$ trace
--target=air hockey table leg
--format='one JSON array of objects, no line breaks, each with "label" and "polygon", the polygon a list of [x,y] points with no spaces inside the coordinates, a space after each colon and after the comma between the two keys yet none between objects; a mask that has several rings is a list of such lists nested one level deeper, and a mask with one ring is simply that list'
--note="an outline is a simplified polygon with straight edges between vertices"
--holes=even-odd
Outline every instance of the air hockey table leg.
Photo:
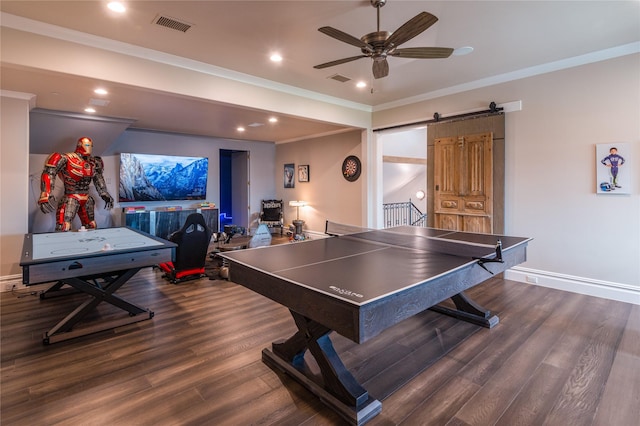
[{"label": "air hockey table leg", "polygon": [[[44,334],[43,343],[48,344],[66,340],[88,334],[106,330],[128,324],[153,318],[154,313],[119,297],[114,293],[142,268],[132,268],[132,269],[106,274],[100,277],[105,281],[103,287],[94,283],[97,277],[88,277],[80,278],[76,277],[64,279],[64,282],[80,292],[87,294],[90,298],[80,305]],[[108,321],[100,321],[79,329],[73,329],[86,315],[97,307],[103,301],[128,312],[127,316]]]}]

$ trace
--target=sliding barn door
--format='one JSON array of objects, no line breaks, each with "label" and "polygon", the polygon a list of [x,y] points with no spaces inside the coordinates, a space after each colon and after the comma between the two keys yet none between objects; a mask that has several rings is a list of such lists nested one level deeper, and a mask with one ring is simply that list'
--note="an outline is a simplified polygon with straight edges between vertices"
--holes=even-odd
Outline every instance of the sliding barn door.
[{"label": "sliding barn door", "polygon": [[505,155],[505,131],[503,113],[454,121],[433,123],[428,125],[427,136],[427,217],[428,226],[445,229],[484,233],[504,233]]},{"label": "sliding barn door", "polygon": [[453,137],[439,138],[435,140],[434,159],[434,224],[436,228],[483,233],[493,233],[493,157],[492,150],[493,140],[491,132],[474,135],[465,135]]}]

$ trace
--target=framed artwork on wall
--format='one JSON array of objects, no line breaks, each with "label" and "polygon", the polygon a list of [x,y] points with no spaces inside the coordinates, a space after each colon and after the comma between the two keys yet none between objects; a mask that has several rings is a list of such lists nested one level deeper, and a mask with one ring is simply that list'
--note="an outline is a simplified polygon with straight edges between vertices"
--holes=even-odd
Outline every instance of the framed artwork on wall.
[{"label": "framed artwork on wall", "polygon": [[310,178],[310,172],[309,165],[299,165],[298,168],[298,181],[301,182],[309,182]]},{"label": "framed artwork on wall", "polygon": [[630,181],[631,172],[629,168],[631,164],[629,156],[629,147],[628,143],[616,143],[596,144],[597,194],[631,194]]},{"label": "framed artwork on wall", "polygon": [[294,188],[295,186],[295,166],[292,162],[291,164],[285,164],[284,167],[284,188]]}]

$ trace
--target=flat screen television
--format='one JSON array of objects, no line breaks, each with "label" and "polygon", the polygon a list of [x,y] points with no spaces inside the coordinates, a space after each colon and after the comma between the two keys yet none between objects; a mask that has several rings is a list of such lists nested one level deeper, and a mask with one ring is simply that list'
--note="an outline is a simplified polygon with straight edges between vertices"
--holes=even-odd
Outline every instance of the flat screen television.
[{"label": "flat screen television", "polygon": [[206,199],[206,193],[208,170],[208,157],[195,157],[120,153],[119,183],[119,202],[202,200]]}]

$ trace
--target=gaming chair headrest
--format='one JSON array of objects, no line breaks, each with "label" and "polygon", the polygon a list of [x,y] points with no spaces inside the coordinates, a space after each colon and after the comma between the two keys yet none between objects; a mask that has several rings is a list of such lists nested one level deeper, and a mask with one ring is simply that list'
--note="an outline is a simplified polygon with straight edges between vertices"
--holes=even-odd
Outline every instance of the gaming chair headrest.
[{"label": "gaming chair headrest", "polygon": [[[203,216],[201,213],[192,213],[186,219],[181,231],[189,233],[196,229],[200,231],[206,230],[207,226]],[[198,229],[197,226],[199,225],[203,229]]]}]

